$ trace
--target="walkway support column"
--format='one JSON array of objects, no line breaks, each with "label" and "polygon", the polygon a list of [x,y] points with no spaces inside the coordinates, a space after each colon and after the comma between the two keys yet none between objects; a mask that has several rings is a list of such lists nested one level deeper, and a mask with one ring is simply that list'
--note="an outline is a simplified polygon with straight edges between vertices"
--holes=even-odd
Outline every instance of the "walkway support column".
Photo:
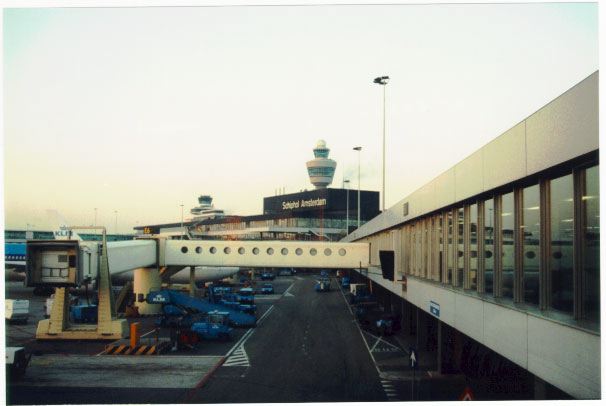
[{"label": "walkway support column", "polygon": [[189,277],[189,291],[190,297],[195,297],[196,290],[195,275],[195,267],[189,267],[190,274]]},{"label": "walkway support column", "polygon": [[157,304],[149,304],[146,302],[146,298],[150,291],[153,291],[161,289],[161,280],[159,270],[155,268],[139,268],[134,270],[134,283],[133,290],[139,314],[144,315],[152,315],[160,313],[161,309],[161,305]]}]

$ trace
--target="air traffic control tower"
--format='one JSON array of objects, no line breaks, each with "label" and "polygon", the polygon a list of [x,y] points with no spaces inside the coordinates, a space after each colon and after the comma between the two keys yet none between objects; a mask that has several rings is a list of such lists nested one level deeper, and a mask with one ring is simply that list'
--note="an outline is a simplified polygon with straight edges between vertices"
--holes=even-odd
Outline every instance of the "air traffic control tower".
[{"label": "air traffic control tower", "polygon": [[324,189],[331,184],[334,176],[336,166],[336,162],[328,157],[330,149],[328,149],[324,140],[319,140],[316,146],[313,150],[315,159],[307,162],[307,168],[311,183],[318,189]]}]

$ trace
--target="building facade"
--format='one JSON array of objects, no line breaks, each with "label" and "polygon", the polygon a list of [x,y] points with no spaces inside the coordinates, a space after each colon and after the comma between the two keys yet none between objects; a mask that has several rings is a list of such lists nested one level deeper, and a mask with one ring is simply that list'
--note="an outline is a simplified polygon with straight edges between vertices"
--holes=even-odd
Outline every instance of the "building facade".
[{"label": "building facade", "polygon": [[[600,252],[598,94],[598,71],[587,78],[479,150],[347,236],[344,241],[368,242],[371,247],[371,265],[379,271],[366,276],[423,313],[427,329],[438,335],[444,325],[454,329],[466,338],[489,348],[545,382],[576,398],[587,399],[600,398]],[[394,260],[393,276],[381,277],[380,251],[392,253]]]}]

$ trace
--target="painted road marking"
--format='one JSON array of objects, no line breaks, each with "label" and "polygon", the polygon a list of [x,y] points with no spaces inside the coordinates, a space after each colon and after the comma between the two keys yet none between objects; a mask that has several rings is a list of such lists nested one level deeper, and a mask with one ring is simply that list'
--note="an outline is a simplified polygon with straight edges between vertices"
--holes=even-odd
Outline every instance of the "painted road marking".
[{"label": "painted road marking", "polygon": [[248,357],[244,349],[243,345],[239,346],[227,359],[222,366],[229,367],[236,366],[251,367],[250,362]]},{"label": "painted road marking", "polygon": [[381,380],[381,384],[383,388],[385,394],[390,401],[398,400],[398,395],[397,390],[393,388],[393,385],[391,381]]}]

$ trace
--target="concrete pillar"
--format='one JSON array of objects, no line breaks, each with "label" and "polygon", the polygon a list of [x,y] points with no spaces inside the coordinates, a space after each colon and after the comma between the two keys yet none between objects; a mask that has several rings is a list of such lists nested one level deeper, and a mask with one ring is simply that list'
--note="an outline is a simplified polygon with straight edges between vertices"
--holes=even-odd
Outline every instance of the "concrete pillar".
[{"label": "concrete pillar", "polygon": [[189,277],[189,291],[190,297],[195,297],[196,292],[195,275],[195,267],[189,267],[190,274]]},{"label": "concrete pillar", "polygon": [[161,309],[161,305],[157,304],[148,304],[145,299],[150,291],[159,290],[161,287],[161,280],[158,269],[152,268],[140,268],[134,270],[134,279],[133,290],[135,297],[135,304],[138,308],[139,315],[147,315],[158,314]]},{"label": "concrete pillar", "polygon": [[420,350],[424,342],[423,337],[424,336],[423,331],[424,326],[423,325],[422,314],[423,312],[417,307],[415,307],[416,321],[416,343],[415,347],[419,350]]},{"label": "concrete pillar", "polygon": [[546,382],[536,376],[534,376],[534,399],[537,400],[546,400],[547,394],[547,389]]},{"label": "concrete pillar", "polygon": [[443,370],[442,365],[443,365],[442,358],[443,340],[442,333],[442,324],[441,320],[438,320],[437,337],[437,369],[438,373],[442,374]]}]

